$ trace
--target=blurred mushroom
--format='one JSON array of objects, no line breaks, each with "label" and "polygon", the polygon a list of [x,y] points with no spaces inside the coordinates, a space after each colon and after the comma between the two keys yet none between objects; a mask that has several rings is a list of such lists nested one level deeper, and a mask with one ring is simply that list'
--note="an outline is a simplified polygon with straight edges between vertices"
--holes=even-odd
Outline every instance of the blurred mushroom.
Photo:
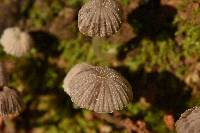
[{"label": "blurred mushroom", "polygon": [[200,108],[198,107],[194,107],[190,109],[189,109],[184,112],[176,123],[176,125],[175,123],[177,133],[199,133],[200,131]]},{"label": "blurred mushroom", "polygon": [[60,11],[60,12],[57,17],[53,20],[49,28],[50,33],[51,33],[60,39],[70,39],[74,37],[75,37],[75,36],[74,32],[70,29],[71,27],[71,25],[75,24],[76,21],[75,21],[77,13],[77,11],[76,10],[72,8],[67,8],[67,7]]},{"label": "blurred mushroom", "polygon": [[3,117],[14,117],[18,115],[19,115],[20,112],[22,112],[24,105],[23,107],[23,102],[20,96],[16,90],[8,88],[9,87],[5,86],[1,88],[0,93],[0,115]]},{"label": "blurred mushroom", "polygon": [[2,36],[1,37],[0,42],[3,47],[4,51],[8,54],[10,54],[17,57],[20,57],[24,55],[30,50],[33,43],[33,41],[30,35],[26,32],[21,31],[18,27],[11,27],[13,28],[8,28],[4,31]]},{"label": "blurred mushroom", "polygon": [[64,80],[64,84],[63,86],[66,93],[70,96],[72,101],[77,105],[82,108],[85,108],[100,113],[110,113],[116,110],[120,110],[124,108],[123,107],[127,106],[128,103],[132,101],[133,95],[132,89],[131,86],[127,80],[120,74],[116,71],[110,68],[101,66],[93,66],[85,63],[81,63],[74,66],[68,73]]},{"label": "blurred mushroom", "polygon": [[83,6],[80,10],[78,16],[78,25],[80,32],[81,32],[86,35],[93,37],[93,36],[108,37],[115,33],[120,29],[122,22],[122,11],[119,4],[114,0],[91,0]]}]

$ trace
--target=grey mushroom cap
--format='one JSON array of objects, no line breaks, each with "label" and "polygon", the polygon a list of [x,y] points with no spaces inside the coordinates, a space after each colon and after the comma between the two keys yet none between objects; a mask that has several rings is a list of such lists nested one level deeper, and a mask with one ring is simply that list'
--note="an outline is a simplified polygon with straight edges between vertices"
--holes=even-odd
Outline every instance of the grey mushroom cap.
[{"label": "grey mushroom cap", "polygon": [[114,0],[91,0],[85,4],[79,11],[78,16],[78,25],[80,32],[88,36],[94,37],[95,36],[104,37],[108,37],[115,33],[120,29],[122,22],[122,11],[120,6],[118,2]]},{"label": "grey mushroom cap", "polygon": [[84,108],[100,113],[110,113],[116,110],[121,110],[131,102],[133,98],[133,94],[131,86],[129,83],[123,76],[113,69],[107,67],[99,66],[94,66],[84,63],[80,64],[78,64],[73,67],[68,73],[64,80],[64,82],[63,87],[66,93],[70,96],[73,103],[82,108]]},{"label": "grey mushroom cap", "polygon": [[9,87],[5,86],[0,90],[0,115],[4,117],[6,117],[11,115],[16,116],[23,111],[24,108],[24,104],[19,94],[16,90],[8,88]]},{"label": "grey mushroom cap", "polygon": [[193,107],[193,108],[186,110],[182,115],[181,113],[181,117],[177,120],[176,125],[175,123],[177,133],[200,133],[200,108],[198,107]]}]

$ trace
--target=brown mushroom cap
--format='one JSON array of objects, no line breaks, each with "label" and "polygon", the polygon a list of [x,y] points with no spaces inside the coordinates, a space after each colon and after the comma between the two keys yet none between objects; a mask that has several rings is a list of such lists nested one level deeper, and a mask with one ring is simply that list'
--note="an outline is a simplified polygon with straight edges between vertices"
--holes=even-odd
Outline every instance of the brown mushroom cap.
[{"label": "brown mushroom cap", "polygon": [[200,108],[198,107],[193,107],[193,108],[186,110],[182,115],[181,113],[181,117],[180,117],[178,121],[177,119],[176,125],[176,129],[177,133],[200,133]]},{"label": "brown mushroom cap", "polygon": [[73,67],[68,73],[64,80],[64,84],[63,86],[65,91],[71,98],[71,99],[77,106],[91,110],[101,113],[109,113],[114,111],[123,109],[123,107],[127,106],[128,103],[132,101],[133,95],[132,89],[131,86],[127,80],[120,74],[116,71],[110,68],[101,66],[94,66],[84,63],[80,64],[78,64]]},{"label": "brown mushroom cap", "polygon": [[24,105],[22,100],[20,96],[16,90],[8,88],[6,85],[5,87],[3,87],[0,91],[0,115],[4,117],[6,117],[12,115],[16,116],[22,111],[24,106],[22,105]]},{"label": "brown mushroom cap", "polygon": [[120,29],[122,22],[122,11],[119,4],[114,0],[91,0],[83,6],[80,10],[78,16],[78,25],[80,32],[82,32],[84,34],[92,37],[96,36],[103,37],[108,37],[115,33]]}]

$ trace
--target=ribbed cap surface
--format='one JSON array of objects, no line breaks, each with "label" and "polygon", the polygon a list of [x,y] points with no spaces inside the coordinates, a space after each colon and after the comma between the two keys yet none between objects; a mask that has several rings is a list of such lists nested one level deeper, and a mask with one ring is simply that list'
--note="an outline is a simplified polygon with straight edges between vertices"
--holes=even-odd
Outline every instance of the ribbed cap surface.
[{"label": "ribbed cap surface", "polygon": [[82,32],[84,34],[92,37],[97,36],[104,37],[108,37],[115,33],[120,29],[122,21],[122,11],[119,4],[114,0],[91,0],[83,6],[80,10],[78,16],[78,25],[80,32]]},{"label": "ribbed cap surface", "polygon": [[194,107],[190,109],[189,109],[184,112],[176,123],[176,129],[177,133],[200,133],[200,108],[198,107]]},{"label": "ribbed cap surface", "polygon": [[123,107],[127,106],[128,103],[132,101],[133,96],[133,92],[132,91],[131,86],[127,80],[120,74],[116,71],[112,69],[107,67],[97,66],[93,66],[88,64],[82,63],[83,64],[78,64],[73,67],[68,73],[64,80],[64,84],[63,86],[65,90],[66,93],[68,93],[74,103],[80,107],[95,111],[95,112],[104,113],[109,113],[114,111],[123,109]]},{"label": "ribbed cap surface", "polygon": [[20,96],[16,90],[12,89],[9,88],[5,86],[6,87],[3,87],[0,91],[0,115],[4,117],[11,115],[17,116],[15,115],[17,115],[22,111],[24,106],[23,107],[23,102]]},{"label": "ribbed cap surface", "polygon": [[3,47],[4,51],[8,54],[10,54],[17,57],[20,57],[24,55],[29,51],[31,47],[33,42],[32,39],[28,33],[24,32],[23,32],[17,27],[11,27],[13,28],[8,28],[4,30],[2,37],[1,35],[1,39],[0,42]]}]

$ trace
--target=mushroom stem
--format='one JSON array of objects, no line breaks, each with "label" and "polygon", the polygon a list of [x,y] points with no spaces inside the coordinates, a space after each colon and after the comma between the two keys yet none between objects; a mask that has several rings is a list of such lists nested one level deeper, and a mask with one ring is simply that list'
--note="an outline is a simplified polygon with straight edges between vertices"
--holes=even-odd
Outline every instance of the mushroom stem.
[{"label": "mushroom stem", "polygon": [[97,57],[101,59],[105,57],[105,56],[102,52],[100,48],[101,42],[102,42],[102,38],[98,37],[94,37],[92,40],[92,44],[94,52]]},{"label": "mushroom stem", "polygon": [[4,120],[3,117],[0,116],[0,129],[2,129],[4,124]]},{"label": "mushroom stem", "polygon": [[7,75],[5,71],[4,64],[3,62],[0,62],[0,90],[3,89],[3,86],[7,85]]}]

